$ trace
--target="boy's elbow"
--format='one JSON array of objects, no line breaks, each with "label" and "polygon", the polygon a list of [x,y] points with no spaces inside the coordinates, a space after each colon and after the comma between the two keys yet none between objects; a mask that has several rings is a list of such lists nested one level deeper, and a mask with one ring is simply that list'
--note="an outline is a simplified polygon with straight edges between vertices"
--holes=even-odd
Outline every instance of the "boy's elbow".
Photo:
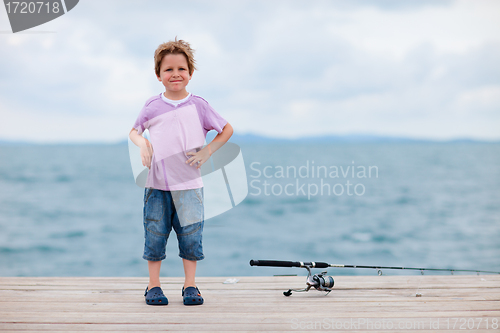
[{"label": "boy's elbow", "polygon": [[233,128],[228,122],[223,129],[223,132],[227,133],[228,137],[231,137],[233,133]]}]

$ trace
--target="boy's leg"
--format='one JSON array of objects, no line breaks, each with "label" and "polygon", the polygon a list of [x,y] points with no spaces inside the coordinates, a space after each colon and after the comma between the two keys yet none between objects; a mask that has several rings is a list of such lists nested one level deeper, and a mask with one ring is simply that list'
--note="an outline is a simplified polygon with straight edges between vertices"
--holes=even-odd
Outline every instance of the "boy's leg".
[{"label": "boy's leg", "polygon": [[184,288],[190,287],[196,287],[195,278],[196,271],[197,261],[187,260],[188,259],[183,259],[183,264],[184,268],[185,276]]},{"label": "boy's leg", "polygon": [[197,261],[204,258],[202,247],[202,234],[204,222],[203,193],[203,188],[198,189],[184,190],[171,192],[175,205],[176,215],[172,223],[177,235],[179,246],[179,256],[183,259],[183,263],[185,275],[184,287],[196,287],[195,278]]},{"label": "boy's leg", "polygon": [[160,282],[160,274],[161,262],[163,261],[148,261],[149,277],[148,291],[155,287],[161,287]]},{"label": "boy's leg", "polygon": [[149,279],[148,290],[156,287],[160,287],[160,274],[161,262],[166,256],[166,243],[172,227],[170,220],[173,212],[166,209],[169,206],[168,201],[170,198],[166,195],[166,191],[155,189],[147,189],[145,190],[144,205],[144,217],[145,239],[144,253],[143,258],[148,261]]}]

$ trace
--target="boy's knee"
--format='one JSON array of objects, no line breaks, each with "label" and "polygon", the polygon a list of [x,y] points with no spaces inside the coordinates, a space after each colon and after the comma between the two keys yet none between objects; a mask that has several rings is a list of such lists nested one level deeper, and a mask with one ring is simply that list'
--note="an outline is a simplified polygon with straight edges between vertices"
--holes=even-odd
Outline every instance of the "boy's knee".
[{"label": "boy's knee", "polygon": [[144,252],[143,259],[150,261],[158,261],[162,260],[166,258],[166,246],[167,236],[159,235],[150,231],[147,228],[145,231],[145,239]]},{"label": "boy's knee", "polygon": [[182,232],[177,235],[179,246],[179,256],[184,259],[191,260],[201,260],[204,258],[202,246],[202,238],[203,222],[199,222],[182,228]]}]

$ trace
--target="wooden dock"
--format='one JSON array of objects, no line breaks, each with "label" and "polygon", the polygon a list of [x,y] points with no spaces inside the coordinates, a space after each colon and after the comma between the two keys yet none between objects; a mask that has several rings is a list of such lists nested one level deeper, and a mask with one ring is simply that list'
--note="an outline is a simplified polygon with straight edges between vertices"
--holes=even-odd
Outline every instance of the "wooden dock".
[{"label": "wooden dock", "polygon": [[83,331],[102,332],[136,332],[181,331],[211,332],[232,331],[267,331],[310,332],[315,331],[384,332],[417,331],[421,332],[454,331],[494,332],[500,330],[500,275],[420,276],[375,276],[336,276],[334,290],[327,296],[315,290],[304,293],[295,293],[289,297],[283,296],[283,292],[289,288],[302,288],[305,284],[305,277],[233,277],[240,280],[234,284],[223,284],[227,277],[198,277],[197,283],[205,299],[205,304],[200,306],[184,306],[181,298],[182,278],[162,278],[162,287],[169,300],[168,306],[149,306],[145,303],[143,295],[148,278],[102,278],[0,277],[0,332],[79,332]]}]

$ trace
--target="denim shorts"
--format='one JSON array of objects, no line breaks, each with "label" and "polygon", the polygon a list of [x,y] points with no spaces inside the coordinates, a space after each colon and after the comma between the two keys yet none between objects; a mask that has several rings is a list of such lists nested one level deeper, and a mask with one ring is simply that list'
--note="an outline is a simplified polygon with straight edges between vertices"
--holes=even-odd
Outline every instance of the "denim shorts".
[{"label": "denim shorts", "polygon": [[202,244],[202,234],[204,222],[203,188],[174,191],[165,191],[157,189],[146,188],[144,198],[144,219],[145,241],[144,253],[143,258],[149,261],[159,261],[166,258],[166,246],[168,238],[173,227],[177,236],[179,248],[179,256],[184,259],[195,261],[204,259]]}]

